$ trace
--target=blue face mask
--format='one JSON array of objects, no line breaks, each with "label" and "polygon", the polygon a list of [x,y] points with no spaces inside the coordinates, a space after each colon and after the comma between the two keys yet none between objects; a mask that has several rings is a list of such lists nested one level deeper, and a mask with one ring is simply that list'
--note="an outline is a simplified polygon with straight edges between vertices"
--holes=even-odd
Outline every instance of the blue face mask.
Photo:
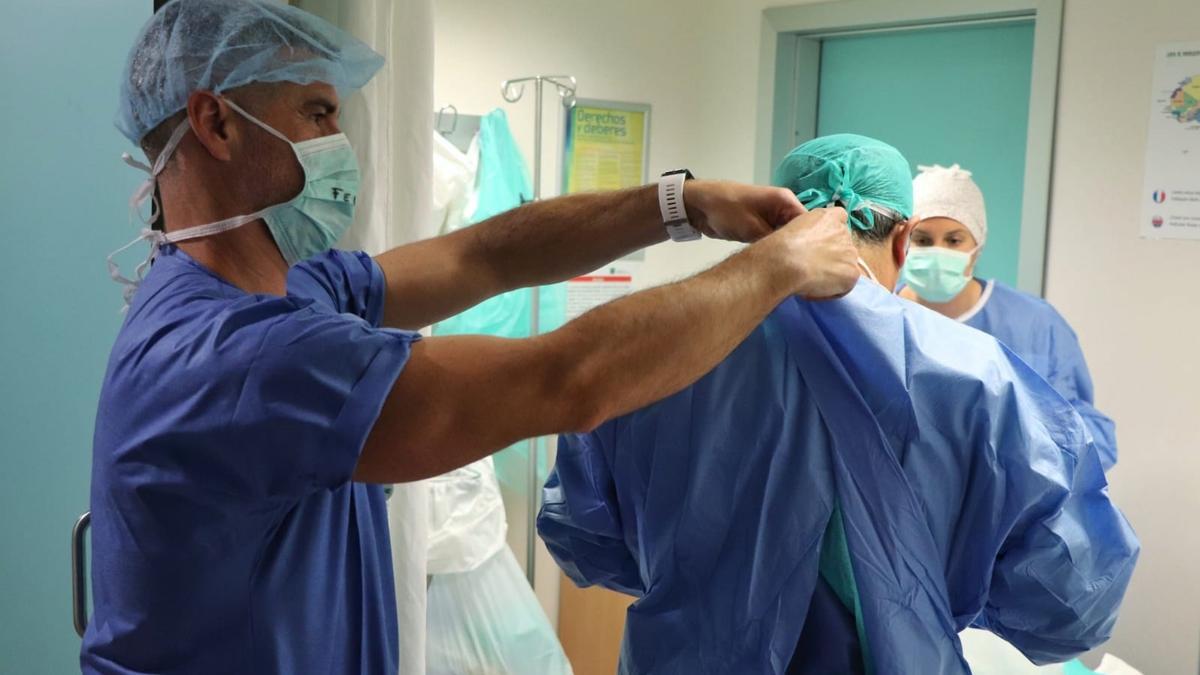
[{"label": "blue face mask", "polygon": [[915,292],[920,298],[933,303],[945,303],[956,297],[966,286],[970,278],[966,274],[972,255],[978,248],[965,252],[932,246],[910,248],[901,274],[904,284]]},{"label": "blue face mask", "polygon": [[[209,236],[237,228],[260,219],[264,220],[285,261],[289,266],[329,250],[351,225],[361,181],[357,158],[347,137],[341,133],[296,143],[226,99],[231,108],[272,135],[289,144],[304,172],[305,184],[300,193],[288,201],[251,213],[167,233],[146,229],[134,241],[110,255],[108,261],[110,277],[127,286],[125,295],[127,304],[160,245]],[[126,162],[149,173],[150,177],[138,190],[130,201],[131,209],[140,214],[141,204],[152,198],[156,178],[190,126],[186,120],[175,131],[152,168],[125,155]],[[144,239],[152,241],[152,249],[149,258],[138,268],[134,280],[122,276],[113,259],[115,255]],[[158,216],[154,208],[148,222],[152,222]]]}]

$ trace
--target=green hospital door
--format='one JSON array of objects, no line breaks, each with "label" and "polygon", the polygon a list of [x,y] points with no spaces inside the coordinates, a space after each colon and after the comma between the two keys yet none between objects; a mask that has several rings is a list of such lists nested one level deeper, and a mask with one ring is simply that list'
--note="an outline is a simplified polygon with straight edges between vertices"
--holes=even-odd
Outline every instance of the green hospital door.
[{"label": "green hospital door", "polygon": [[977,274],[1016,285],[1017,277],[1033,45],[1033,22],[920,29],[900,32],[828,38],[822,41],[817,119],[817,135],[851,132],[879,138],[897,147],[909,160],[914,174],[918,165],[957,163],[972,172],[986,199],[989,234]]}]

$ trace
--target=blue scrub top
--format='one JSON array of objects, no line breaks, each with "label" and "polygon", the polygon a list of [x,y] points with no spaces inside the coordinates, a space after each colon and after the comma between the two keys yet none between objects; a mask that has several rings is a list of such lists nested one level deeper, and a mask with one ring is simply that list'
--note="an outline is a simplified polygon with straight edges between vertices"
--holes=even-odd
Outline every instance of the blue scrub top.
[{"label": "blue scrub top", "polygon": [[[1140,547],[1123,514],[1111,503],[1096,448],[1076,411],[1033,370],[994,339],[903,299],[864,279],[846,298],[821,304],[788,299],[709,375],[665,400],[606,423],[591,433],[563,435],[536,525],[558,565],[579,585],[597,584],[638,597],[627,613],[620,674],[642,675],[808,672],[827,652],[803,654],[808,623],[846,603],[823,589],[817,574],[835,513],[840,513],[870,668],[876,674],[960,675],[969,672],[956,634],[971,624],[994,631],[1038,663],[1065,660],[1109,638]],[[855,621],[827,621],[820,642],[853,660]]]},{"label": "blue scrub top", "polygon": [[1092,379],[1076,335],[1064,318],[1045,300],[1022,292],[995,280],[978,280],[984,288],[980,301],[958,321],[989,334],[1001,341],[1046,380],[1076,408],[1093,437],[1102,463],[1106,471],[1118,462],[1114,422],[1095,407]]},{"label": "blue scrub top", "polygon": [[177,248],[167,245],[140,287],[111,353],[96,420],[91,494],[94,610],[80,653],[83,672],[130,675],[136,673],[395,673],[398,667],[398,636],[384,493],[381,487],[350,482],[361,449],[418,335],[379,327],[385,295],[383,273],[366,254],[333,251],[291,268],[286,297],[249,294],[221,280]]}]

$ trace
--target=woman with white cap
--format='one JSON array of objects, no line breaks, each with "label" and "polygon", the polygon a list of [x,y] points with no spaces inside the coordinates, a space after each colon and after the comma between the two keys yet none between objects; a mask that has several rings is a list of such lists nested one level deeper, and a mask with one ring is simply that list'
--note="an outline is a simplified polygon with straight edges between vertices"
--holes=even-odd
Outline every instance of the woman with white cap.
[{"label": "woman with white cap", "polygon": [[901,296],[996,337],[1051,384],[1075,407],[1091,431],[1105,470],[1115,464],[1117,456],[1113,421],[1094,408],[1092,381],[1076,335],[1060,314],[1043,299],[1026,294],[994,279],[979,279],[973,273],[988,234],[984,197],[969,172],[956,165],[949,167],[919,167],[920,172],[913,182],[913,230],[907,259],[903,269]]}]

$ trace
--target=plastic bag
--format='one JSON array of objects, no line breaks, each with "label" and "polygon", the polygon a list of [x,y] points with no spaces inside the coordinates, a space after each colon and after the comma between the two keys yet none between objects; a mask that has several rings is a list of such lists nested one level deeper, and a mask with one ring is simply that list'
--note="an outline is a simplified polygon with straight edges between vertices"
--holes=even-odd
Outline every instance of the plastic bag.
[{"label": "plastic bag", "polygon": [[556,635],[510,549],[506,547],[473,571],[432,576],[428,594],[427,639],[427,675],[571,675],[572,671]]},{"label": "plastic bag", "polygon": [[467,572],[477,568],[506,546],[507,520],[500,490],[491,456],[443,475],[427,480],[429,505],[428,512],[429,527],[427,574],[432,575]]}]

